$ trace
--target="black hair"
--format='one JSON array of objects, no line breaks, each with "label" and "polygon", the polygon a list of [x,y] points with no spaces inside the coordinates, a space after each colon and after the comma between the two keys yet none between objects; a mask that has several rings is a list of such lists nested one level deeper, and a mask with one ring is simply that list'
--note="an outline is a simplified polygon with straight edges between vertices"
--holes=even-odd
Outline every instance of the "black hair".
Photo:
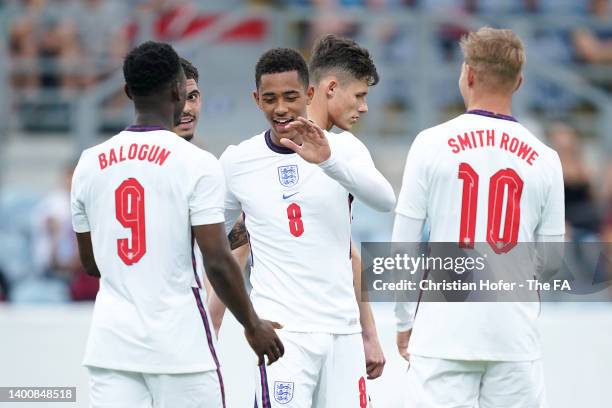
[{"label": "black hair", "polygon": [[186,77],[186,79],[194,79],[197,84],[199,80],[199,74],[198,70],[191,62],[186,59],[182,57],[180,57],[180,62]]},{"label": "black hair", "polygon": [[375,86],[379,81],[379,75],[368,50],[358,45],[354,40],[332,34],[329,34],[319,39],[316,43],[313,48],[309,67],[312,78],[315,83],[319,82],[324,75],[331,71],[337,70],[342,72],[346,72],[354,78],[360,80],[367,80],[369,86]]},{"label": "black hair", "polygon": [[161,89],[176,80],[181,70],[181,66],[179,57],[175,51],[170,45],[163,43],[148,41],[138,46],[129,52],[124,61],[123,68],[124,77],[128,88],[131,94],[141,96],[147,96]]},{"label": "black hair", "polygon": [[262,75],[287,72],[292,71],[297,71],[300,80],[306,89],[309,84],[308,66],[302,55],[296,50],[288,48],[275,48],[264,53],[257,62],[255,72],[255,77],[256,87],[259,88]]}]

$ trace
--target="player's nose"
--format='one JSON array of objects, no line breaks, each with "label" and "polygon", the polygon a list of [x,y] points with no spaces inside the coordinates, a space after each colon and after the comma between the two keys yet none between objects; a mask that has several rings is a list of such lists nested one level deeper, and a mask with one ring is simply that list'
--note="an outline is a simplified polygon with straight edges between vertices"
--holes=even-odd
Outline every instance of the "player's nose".
[{"label": "player's nose", "polygon": [[368,107],[366,102],[364,102],[360,104],[359,103],[358,110],[361,113],[367,113],[368,111]]},{"label": "player's nose", "polygon": [[278,115],[283,115],[287,113],[288,113],[288,109],[286,105],[282,103],[279,103],[275,106],[274,113]]}]

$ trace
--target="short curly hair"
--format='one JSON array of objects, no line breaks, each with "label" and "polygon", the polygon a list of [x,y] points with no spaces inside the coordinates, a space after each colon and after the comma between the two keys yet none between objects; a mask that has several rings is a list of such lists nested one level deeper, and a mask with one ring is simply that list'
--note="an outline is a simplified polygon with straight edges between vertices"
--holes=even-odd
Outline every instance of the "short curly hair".
[{"label": "short curly hair", "polygon": [[199,80],[199,73],[197,68],[188,60],[182,57],[180,57],[180,62],[186,77],[186,79],[193,79],[197,84]]},{"label": "short curly hair", "polygon": [[306,89],[309,84],[308,66],[302,55],[296,50],[288,48],[274,48],[264,53],[257,62],[255,72],[255,83],[258,90],[261,82],[261,77],[266,74],[282,73],[292,71],[297,71],[299,79],[303,84]]},{"label": "short curly hair", "polygon": [[169,84],[177,78],[181,70],[181,66],[179,56],[169,44],[157,42],[148,41],[131,50],[125,58],[123,65],[123,70],[125,81],[129,90],[133,95],[142,96],[146,96],[158,91]]},{"label": "short curly hair", "polygon": [[309,68],[313,82],[318,83],[324,76],[333,71],[337,71],[348,74],[353,78],[360,80],[367,80],[368,86],[375,86],[379,81],[379,75],[368,50],[358,45],[354,40],[332,34],[324,36],[317,41],[313,47]]}]

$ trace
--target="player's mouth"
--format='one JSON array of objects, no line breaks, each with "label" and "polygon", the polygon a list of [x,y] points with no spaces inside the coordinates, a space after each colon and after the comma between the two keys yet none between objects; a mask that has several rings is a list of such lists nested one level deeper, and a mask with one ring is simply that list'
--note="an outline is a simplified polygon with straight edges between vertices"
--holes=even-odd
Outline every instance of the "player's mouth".
[{"label": "player's mouth", "polygon": [[351,119],[351,123],[356,123],[359,119],[361,117],[357,116],[352,116]]},{"label": "player's mouth", "polygon": [[286,131],[287,129],[288,124],[294,120],[291,118],[278,118],[272,120],[274,127],[277,131]]},{"label": "player's mouth", "polygon": [[195,118],[192,116],[184,116],[182,117],[178,127],[182,130],[189,130],[193,128],[195,124]]}]

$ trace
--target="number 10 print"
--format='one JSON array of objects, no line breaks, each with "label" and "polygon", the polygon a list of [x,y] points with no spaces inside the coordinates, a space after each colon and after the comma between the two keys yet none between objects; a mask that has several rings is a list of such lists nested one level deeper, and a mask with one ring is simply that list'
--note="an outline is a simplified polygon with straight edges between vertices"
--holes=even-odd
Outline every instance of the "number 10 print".
[{"label": "number 10 print", "polygon": [[[520,202],[524,182],[511,167],[497,171],[490,179],[489,188],[487,226],[486,235],[487,241],[493,250],[499,254],[509,252],[517,244],[520,222]],[[473,248],[475,236],[479,176],[468,163],[460,163],[458,177],[463,183],[459,246],[465,248]],[[500,236],[502,223],[503,221],[503,236]]]}]

